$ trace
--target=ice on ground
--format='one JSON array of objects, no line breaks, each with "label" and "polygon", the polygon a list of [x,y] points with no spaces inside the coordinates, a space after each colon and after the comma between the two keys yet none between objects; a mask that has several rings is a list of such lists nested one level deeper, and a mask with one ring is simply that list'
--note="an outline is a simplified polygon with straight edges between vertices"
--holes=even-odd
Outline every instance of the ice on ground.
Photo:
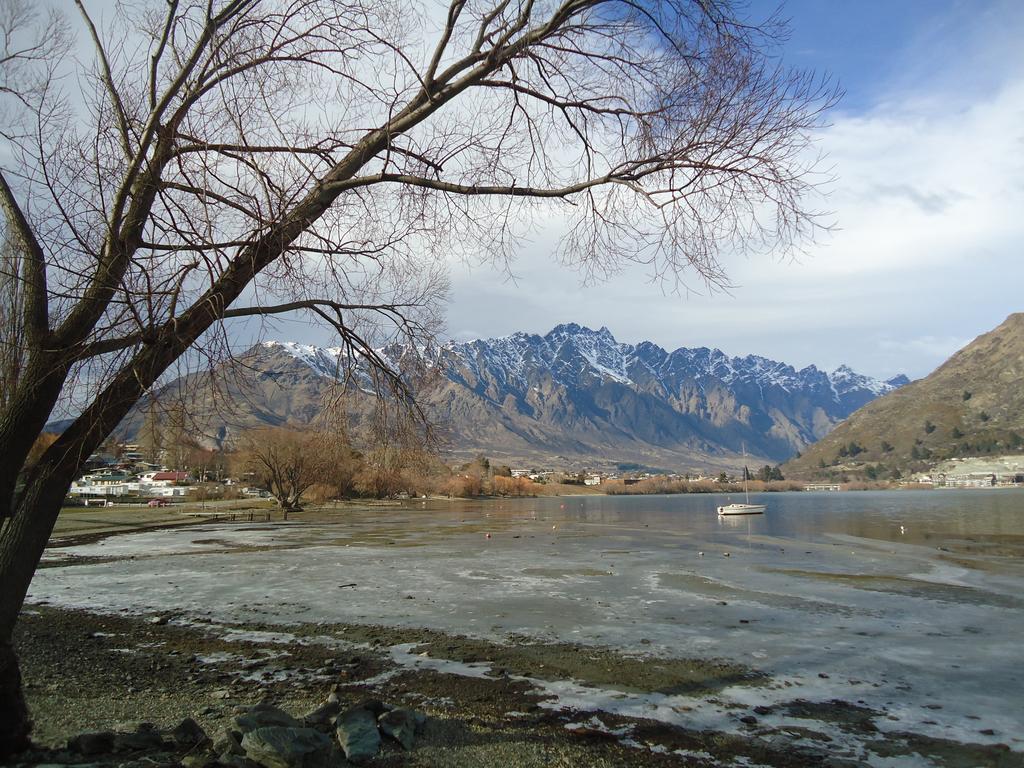
[{"label": "ice on ground", "polygon": [[[874,723],[882,733],[899,731],[975,744],[1003,744],[1024,753],[1024,684],[1019,641],[1024,629],[1024,567],[1019,560],[970,554],[951,563],[944,540],[985,533],[986,517],[971,517],[972,533],[965,533],[955,494],[873,496],[847,493],[839,504],[878,503],[862,516],[819,509],[821,498],[782,499],[763,521],[714,521],[714,497],[684,501],[696,511],[686,516],[648,500],[530,500],[428,512],[445,535],[424,535],[429,526],[404,509],[382,523],[393,533],[376,543],[344,546],[353,526],[370,526],[371,516],[340,524],[235,525],[224,523],[130,534],[63,551],[73,559],[103,554],[103,561],[41,569],[33,580],[29,601],[104,611],[174,611],[181,620],[281,624],[317,622],[368,623],[427,628],[502,641],[513,636],[581,643],[664,657],[718,658],[747,665],[770,676],[767,685],[727,689],[717,703],[658,694],[628,696],[568,682],[544,684],[561,704],[661,719],[689,727],[738,729],[734,707],[772,706],[797,699],[823,703],[837,699],[888,715]],[[993,532],[1024,534],[1024,499],[998,494],[968,496],[973,509],[993,498]],[[853,753],[865,737],[815,723]],[[918,540],[899,531],[916,514],[911,530]],[[420,667],[443,661],[414,657]],[[458,674],[484,674],[470,664]],[[485,540],[480,531],[484,523],[494,536]]]}]

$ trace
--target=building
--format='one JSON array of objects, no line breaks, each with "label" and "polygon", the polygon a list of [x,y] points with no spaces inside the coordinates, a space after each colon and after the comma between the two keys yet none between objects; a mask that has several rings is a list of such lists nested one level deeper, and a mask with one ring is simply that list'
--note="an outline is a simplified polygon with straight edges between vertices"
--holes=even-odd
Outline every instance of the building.
[{"label": "building", "polygon": [[938,487],[953,488],[977,488],[992,487],[997,484],[997,479],[995,474],[982,472],[969,472],[971,473],[953,474],[942,474],[938,475],[936,484]]},{"label": "building", "polygon": [[171,485],[182,484],[187,484],[191,479],[189,473],[184,471],[158,471],[147,473],[141,476],[140,481],[153,486],[163,487]]},{"label": "building", "polygon": [[140,476],[124,471],[112,470],[100,470],[83,476],[73,482],[68,495],[88,497],[93,496],[104,496],[183,497],[191,493],[190,477],[187,472],[177,471],[158,471],[148,472]]}]

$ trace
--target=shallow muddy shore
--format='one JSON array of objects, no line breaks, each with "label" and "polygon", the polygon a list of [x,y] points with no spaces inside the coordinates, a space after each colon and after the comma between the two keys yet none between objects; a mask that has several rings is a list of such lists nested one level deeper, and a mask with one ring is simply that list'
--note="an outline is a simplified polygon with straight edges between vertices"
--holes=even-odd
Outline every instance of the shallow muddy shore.
[{"label": "shallow muddy shore", "polygon": [[[1002,705],[1018,699],[1016,628],[1021,626],[1019,534],[1004,529],[1017,510],[997,508],[995,522],[964,529],[944,497],[920,497],[921,503],[941,504],[928,526],[906,499],[877,496],[877,510],[842,523],[818,509],[826,500],[780,497],[763,521],[714,521],[712,499],[561,499],[388,505],[311,510],[286,523],[224,519],[168,528],[158,519],[120,520],[107,533],[94,530],[103,517],[91,512],[86,529],[61,531],[35,580],[17,633],[38,742],[57,748],[75,734],[143,720],[167,729],[192,716],[216,739],[240,707],[267,700],[298,716],[312,710],[334,690],[345,704],[374,699],[427,714],[427,725],[411,753],[391,745],[373,764],[425,766],[758,765],[1024,766],[1019,710]],[[61,762],[61,753],[41,753],[34,762]]]},{"label": "shallow muddy shore", "polygon": [[[593,722],[573,724],[582,714],[543,709],[544,696],[528,682],[516,678],[533,670],[552,680],[571,674],[601,677],[595,670],[617,666],[629,682],[632,665],[638,686],[649,687],[652,675],[639,663],[606,655],[585,657],[572,647],[528,645],[506,648],[434,632],[363,626],[315,625],[281,627],[178,624],[173,618],[105,615],[35,606],[26,610],[19,624],[16,645],[21,658],[37,744],[58,750],[74,734],[115,728],[119,724],[147,721],[166,728],[190,716],[212,736],[225,727],[235,706],[267,700],[297,715],[315,709],[333,690],[350,703],[373,697],[395,705],[412,706],[428,715],[428,727],[412,753],[390,747],[372,764],[488,766],[497,765],[675,765],[680,758],[621,743],[612,730],[623,731],[622,717],[605,729]],[[495,661],[488,673],[470,676],[430,669],[408,670],[392,660],[390,648],[409,645],[421,658],[443,652],[446,658],[468,664]],[[717,666],[683,662],[673,674],[671,662],[663,662],[664,680],[709,690],[720,684],[723,670]],[[714,734],[677,734],[674,738],[725,758],[745,754],[765,756],[763,748],[731,738],[722,744]],[[771,765],[798,765],[779,754]]]},{"label": "shallow muddy shore", "polygon": [[[424,712],[429,720],[415,747],[408,753],[391,744],[370,764],[381,766],[483,766],[858,765],[829,748],[830,737],[815,731],[814,721],[825,721],[869,738],[876,737],[875,750],[897,759],[924,754],[939,765],[1024,766],[1021,756],[1002,745],[968,745],[905,734],[878,734],[871,721],[882,714],[844,700],[818,704],[795,699],[779,707],[808,722],[806,727],[771,728],[758,724],[766,709],[734,712],[748,734],[690,730],[652,720],[560,707],[546,691],[542,682],[607,685],[633,691],[686,691],[712,697],[725,686],[757,681],[757,673],[734,665],[686,659],[650,659],[571,645],[524,642],[504,645],[425,630],[329,624],[291,626],[202,624],[164,616],[105,615],[38,605],[27,608],[19,623],[16,641],[35,724],[34,742],[55,751],[34,756],[33,763],[46,754],[55,762],[70,736],[145,721],[167,729],[189,716],[214,738],[225,729],[237,707],[266,700],[296,715],[314,710],[333,690],[347,704],[371,698]],[[90,759],[122,764],[145,759],[144,753]]]}]

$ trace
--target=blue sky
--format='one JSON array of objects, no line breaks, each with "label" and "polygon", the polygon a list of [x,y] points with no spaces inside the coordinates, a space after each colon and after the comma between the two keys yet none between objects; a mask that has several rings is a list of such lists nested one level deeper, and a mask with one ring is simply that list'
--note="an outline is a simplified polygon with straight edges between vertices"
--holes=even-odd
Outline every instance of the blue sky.
[{"label": "blue sky", "polygon": [[[844,362],[864,373],[886,378],[902,371],[914,378],[924,376],[971,339],[997,326],[1009,313],[1023,310],[1021,244],[1024,240],[1024,54],[1024,2],[932,0],[836,2],[791,0],[782,9],[793,31],[780,53],[786,63],[830,74],[847,92],[818,140],[836,177],[824,206],[834,212],[838,230],[811,247],[798,263],[724,256],[735,289],[726,294],[666,295],[641,274],[624,274],[603,285],[581,286],[579,276],[551,264],[553,241],[542,232],[524,247],[511,282],[488,268],[455,268],[447,331],[455,339],[504,335],[519,330],[543,333],[559,322],[575,321],[595,328],[605,324],[621,342],[649,339],[665,347],[713,346],[735,355],[760,354],[801,366],[813,363],[829,370]],[[755,2],[748,9],[753,18],[771,11],[775,3]]]},{"label": "blue sky", "polygon": [[[600,285],[582,285],[580,275],[553,263],[558,227],[542,230],[523,243],[511,279],[495,268],[452,265],[446,336],[458,340],[506,335],[518,331],[544,333],[564,321],[609,328],[621,342],[650,340],[666,348],[711,346],[733,355],[759,354],[802,367],[813,363],[829,371],[842,364],[884,379],[903,372],[915,378],[926,375],[968,341],[998,325],[1010,313],[1023,310],[1021,256],[1024,226],[1024,0],[789,0],[780,11],[791,23],[791,36],[778,52],[784,63],[831,76],[846,92],[817,139],[835,180],[817,207],[833,211],[837,230],[811,245],[798,261],[724,254],[722,260],[734,288],[727,293],[667,294],[641,270],[627,271]],[[315,343],[334,343],[328,331],[298,322],[279,322],[266,336]],[[745,11],[754,23],[771,14],[776,0],[750,0]]]}]

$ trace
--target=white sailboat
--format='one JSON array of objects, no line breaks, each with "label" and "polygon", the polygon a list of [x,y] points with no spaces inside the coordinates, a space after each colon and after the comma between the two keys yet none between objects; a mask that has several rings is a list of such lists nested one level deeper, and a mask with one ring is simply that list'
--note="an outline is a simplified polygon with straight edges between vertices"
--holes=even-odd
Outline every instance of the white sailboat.
[{"label": "white sailboat", "polygon": [[[748,482],[748,472],[744,460],[744,490],[746,503],[733,503],[716,507],[719,516],[730,515],[744,515],[763,514],[766,509],[766,505],[762,504],[751,504],[749,499]],[[745,446],[742,446],[743,457],[745,461]]]}]

